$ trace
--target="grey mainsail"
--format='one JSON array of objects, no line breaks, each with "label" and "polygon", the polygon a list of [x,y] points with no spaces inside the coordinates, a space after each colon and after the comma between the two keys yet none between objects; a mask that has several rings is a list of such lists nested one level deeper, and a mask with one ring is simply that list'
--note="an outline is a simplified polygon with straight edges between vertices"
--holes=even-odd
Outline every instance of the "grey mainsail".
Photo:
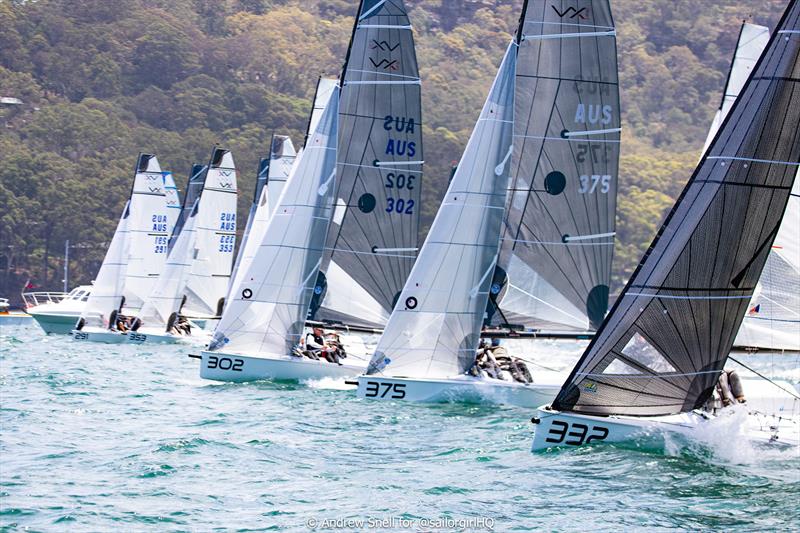
[{"label": "grey mainsail", "polygon": [[800,163],[800,2],[792,0],[751,76],[661,229],[609,314],[552,405],[557,410],[600,415],[613,414],[651,416],[675,414],[698,408],[709,398],[726,361],[782,221]]},{"label": "grey mainsail", "polygon": [[620,112],[615,28],[608,0],[549,1],[531,0],[523,11],[517,73],[515,143],[507,217],[498,268],[495,272],[488,311],[491,324],[511,323],[537,329],[562,330],[589,330],[598,327],[607,310],[614,240],[620,137]]},{"label": "grey mainsail", "polygon": [[326,245],[326,252],[316,290],[317,296],[311,307],[311,319],[344,321],[351,324],[381,325],[388,316],[416,258],[423,164],[420,82],[411,26],[402,0],[363,0],[360,5],[342,77],[339,150],[336,206]]}]

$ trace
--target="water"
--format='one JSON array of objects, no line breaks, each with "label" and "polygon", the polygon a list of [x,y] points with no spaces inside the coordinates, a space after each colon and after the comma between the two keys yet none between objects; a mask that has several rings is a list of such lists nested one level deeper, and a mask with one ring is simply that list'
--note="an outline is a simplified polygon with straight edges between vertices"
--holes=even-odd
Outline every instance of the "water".
[{"label": "water", "polygon": [[[508,407],[363,402],[339,383],[319,383],[313,387],[285,384],[215,384],[198,379],[197,361],[186,357],[184,348],[76,344],[66,337],[46,337],[32,327],[0,333],[0,527],[4,531],[175,531],[305,529],[309,520],[336,520],[347,529],[367,529],[370,524],[408,525],[419,519],[487,519],[475,531],[491,526],[498,531],[534,529],[571,530],[667,529],[790,530],[800,526],[800,460],[796,451],[734,454],[707,448],[679,448],[668,453],[643,452],[604,446],[537,455],[528,453],[532,435],[531,410]],[[797,358],[777,361],[790,374],[797,366]]]}]

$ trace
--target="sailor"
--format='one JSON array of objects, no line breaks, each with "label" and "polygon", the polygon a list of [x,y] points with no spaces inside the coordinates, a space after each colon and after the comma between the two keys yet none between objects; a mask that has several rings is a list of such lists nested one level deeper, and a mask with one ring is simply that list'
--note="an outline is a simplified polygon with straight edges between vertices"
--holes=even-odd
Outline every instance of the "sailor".
[{"label": "sailor", "polygon": [[477,352],[475,361],[469,372],[472,375],[478,377],[488,377],[496,379],[504,379],[501,368],[491,351],[491,343],[487,340],[483,340]]},{"label": "sailor", "polygon": [[491,352],[502,370],[509,372],[515,381],[527,384],[533,382],[532,377],[527,367],[524,362],[517,358],[512,358],[505,347],[501,345],[500,338],[493,338],[491,344]]},{"label": "sailor", "polygon": [[305,355],[310,358],[315,360],[319,360],[319,356],[325,346],[325,342],[322,328],[318,327],[314,327],[311,332],[306,334],[305,341]]}]

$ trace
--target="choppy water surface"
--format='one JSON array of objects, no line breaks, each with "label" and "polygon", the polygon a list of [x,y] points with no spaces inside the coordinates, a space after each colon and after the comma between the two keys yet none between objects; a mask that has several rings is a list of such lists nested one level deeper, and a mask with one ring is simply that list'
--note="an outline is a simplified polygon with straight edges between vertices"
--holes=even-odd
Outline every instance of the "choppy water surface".
[{"label": "choppy water surface", "polygon": [[[616,530],[626,528],[789,530],[800,527],[800,459],[797,452],[684,449],[669,454],[619,449],[608,446],[535,455],[529,452],[532,433],[531,410],[503,407],[366,402],[340,387],[260,383],[236,385],[200,381],[196,361],[185,356],[186,348],[76,344],[67,337],[46,337],[33,327],[0,332],[0,526],[3,530],[126,531],[305,529],[308,523],[362,529],[381,524],[405,525],[416,519],[484,519],[498,531],[535,528],[559,530]],[[748,361],[764,370],[777,369],[797,383],[797,358],[749,357]],[[571,365],[573,355],[559,358],[560,366]],[[574,342],[559,346],[577,354]]]}]

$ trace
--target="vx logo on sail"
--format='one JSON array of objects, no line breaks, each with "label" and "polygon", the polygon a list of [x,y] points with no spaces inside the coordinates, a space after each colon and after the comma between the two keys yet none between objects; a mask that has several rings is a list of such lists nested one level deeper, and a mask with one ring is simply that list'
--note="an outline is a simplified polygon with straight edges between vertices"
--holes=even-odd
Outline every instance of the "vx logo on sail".
[{"label": "vx logo on sail", "polygon": [[584,20],[587,18],[584,14],[588,9],[585,7],[578,10],[574,7],[570,7],[563,11],[561,11],[553,5],[551,5],[552,9],[562,18],[568,15],[570,19],[574,18],[578,18]]},{"label": "vx logo on sail", "polygon": [[385,40],[379,42],[373,39],[372,42],[374,43],[371,47],[371,49],[380,49],[380,50],[392,52],[400,46],[400,42],[392,46]]},{"label": "vx logo on sail", "polygon": [[373,58],[370,58],[370,61],[375,68],[383,67],[384,70],[399,70],[399,64],[397,60],[389,61],[383,58],[380,62],[376,62]]}]

